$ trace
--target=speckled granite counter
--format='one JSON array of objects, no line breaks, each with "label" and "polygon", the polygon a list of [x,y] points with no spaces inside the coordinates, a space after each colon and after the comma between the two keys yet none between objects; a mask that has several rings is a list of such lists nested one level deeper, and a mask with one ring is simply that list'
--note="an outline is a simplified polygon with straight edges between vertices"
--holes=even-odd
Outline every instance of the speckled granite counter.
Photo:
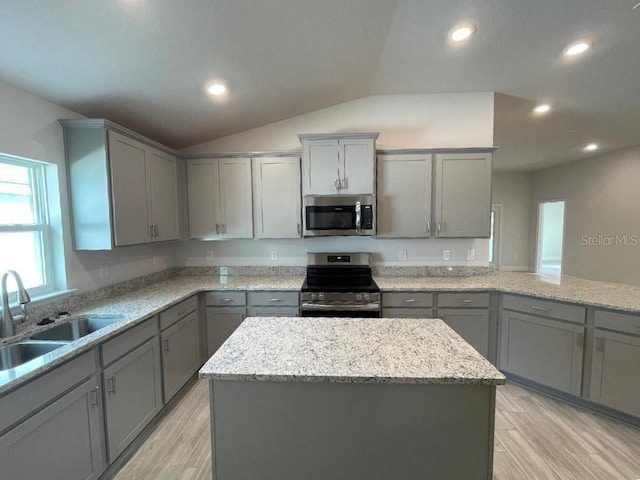
[{"label": "speckled granite counter", "polygon": [[542,275],[520,272],[500,272],[484,276],[462,277],[400,277],[388,276],[375,278],[382,291],[492,291],[525,295],[598,307],[610,308],[635,313],[640,313],[640,287],[628,285],[586,280],[565,275],[559,278]]},{"label": "speckled granite counter", "polygon": [[200,378],[226,380],[357,383],[452,384],[479,384],[496,385],[505,383],[505,377],[440,319],[302,318],[265,317],[247,319],[199,371]]}]

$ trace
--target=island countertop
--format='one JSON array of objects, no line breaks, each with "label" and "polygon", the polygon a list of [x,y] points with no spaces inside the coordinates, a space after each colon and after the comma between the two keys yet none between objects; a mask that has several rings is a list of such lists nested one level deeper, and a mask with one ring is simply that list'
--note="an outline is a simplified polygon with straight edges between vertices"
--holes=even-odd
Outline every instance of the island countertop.
[{"label": "island countertop", "polygon": [[200,378],[212,380],[304,382],[433,384],[463,384],[496,385],[505,384],[505,377],[440,319],[359,318],[329,318],[256,317],[246,319],[241,325],[199,371]]}]

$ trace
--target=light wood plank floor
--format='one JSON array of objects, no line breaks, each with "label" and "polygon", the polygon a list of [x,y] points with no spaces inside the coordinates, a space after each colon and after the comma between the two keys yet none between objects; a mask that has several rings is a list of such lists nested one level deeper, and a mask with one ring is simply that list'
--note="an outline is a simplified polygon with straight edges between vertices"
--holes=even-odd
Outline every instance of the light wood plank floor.
[{"label": "light wood plank floor", "polygon": [[[562,403],[511,384],[498,387],[496,406],[496,427],[494,461],[494,480],[633,480],[640,479],[640,430],[615,421]],[[163,418],[143,445],[115,476],[116,480],[145,479],[154,480],[211,479],[208,387],[207,382],[198,380],[175,407]]]}]

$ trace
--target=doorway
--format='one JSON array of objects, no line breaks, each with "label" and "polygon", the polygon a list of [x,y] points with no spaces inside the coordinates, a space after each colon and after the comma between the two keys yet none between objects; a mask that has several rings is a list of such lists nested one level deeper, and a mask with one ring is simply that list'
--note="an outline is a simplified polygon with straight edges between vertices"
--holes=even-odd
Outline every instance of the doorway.
[{"label": "doorway", "polygon": [[538,237],[536,261],[536,272],[547,275],[556,276],[560,276],[562,272],[563,241],[564,235],[565,200],[558,201],[540,202],[538,210]]}]

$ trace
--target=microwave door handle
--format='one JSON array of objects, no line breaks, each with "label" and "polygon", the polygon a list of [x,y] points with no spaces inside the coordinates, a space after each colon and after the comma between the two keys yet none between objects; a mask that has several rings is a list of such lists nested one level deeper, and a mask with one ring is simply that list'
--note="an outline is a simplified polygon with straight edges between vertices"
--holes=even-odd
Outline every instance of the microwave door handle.
[{"label": "microwave door handle", "polygon": [[361,204],[358,200],[355,205],[355,209],[356,217],[355,221],[356,225],[356,233],[359,234],[361,233]]}]

